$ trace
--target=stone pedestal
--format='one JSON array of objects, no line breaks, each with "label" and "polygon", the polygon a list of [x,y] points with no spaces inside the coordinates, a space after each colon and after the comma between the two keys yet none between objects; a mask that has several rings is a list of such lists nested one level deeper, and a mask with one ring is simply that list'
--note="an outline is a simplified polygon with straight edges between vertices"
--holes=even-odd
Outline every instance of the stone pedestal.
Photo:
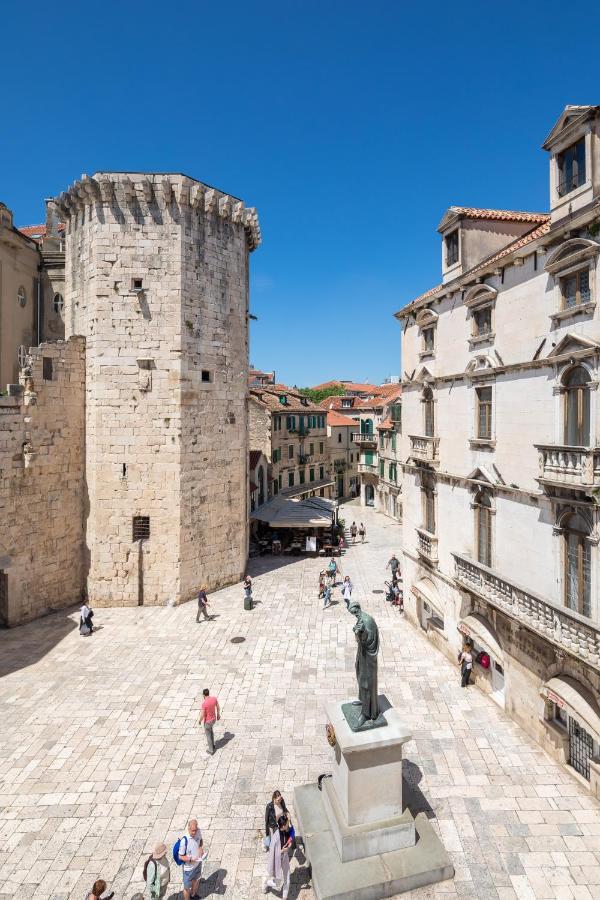
[{"label": "stone pedestal", "polygon": [[415,819],[409,809],[402,806],[402,747],[412,736],[402,724],[399,712],[380,695],[379,702],[387,723],[385,727],[356,732],[351,730],[342,712],[340,702],[326,705],[327,722],[335,729],[336,743],[331,752],[331,778],[323,778],[321,792],[315,784],[295,788],[295,807],[307,857],[312,867],[313,887],[318,900],[374,900],[452,877],[454,871],[447,854],[425,816],[421,814]]}]

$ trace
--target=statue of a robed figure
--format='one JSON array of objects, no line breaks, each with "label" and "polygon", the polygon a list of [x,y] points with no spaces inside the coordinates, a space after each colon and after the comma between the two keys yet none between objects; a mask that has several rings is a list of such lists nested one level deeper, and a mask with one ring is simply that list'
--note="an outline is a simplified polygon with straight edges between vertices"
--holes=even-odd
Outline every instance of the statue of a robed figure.
[{"label": "statue of a robed figure", "polygon": [[359,702],[352,705],[346,704],[342,707],[348,723],[353,731],[385,725],[386,721],[379,713],[378,700],[377,658],[379,649],[379,633],[377,625],[373,618],[362,610],[360,604],[352,601],[348,611],[357,618],[353,630],[357,643],[357,649],[355,667],[358,689]]}]

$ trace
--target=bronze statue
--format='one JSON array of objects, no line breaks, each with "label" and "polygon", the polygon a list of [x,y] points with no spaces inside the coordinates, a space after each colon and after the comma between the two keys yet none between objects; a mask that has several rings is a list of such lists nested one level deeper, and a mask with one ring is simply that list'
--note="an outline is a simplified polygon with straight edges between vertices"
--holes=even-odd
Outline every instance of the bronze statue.
[{"label": "bronze statue", "polygon": [[377,625],[373,618],[362,610],[359,602],[350,602],[349,611],[357,620],[353,628],[357,643],[357,649],[355,669],[358,686],[359,703],[361,707],[361,712],[355,726],[358,731],[366,722],[374,723],[379,717],[378,701],[377,656],[379,648],[379,634]]}]

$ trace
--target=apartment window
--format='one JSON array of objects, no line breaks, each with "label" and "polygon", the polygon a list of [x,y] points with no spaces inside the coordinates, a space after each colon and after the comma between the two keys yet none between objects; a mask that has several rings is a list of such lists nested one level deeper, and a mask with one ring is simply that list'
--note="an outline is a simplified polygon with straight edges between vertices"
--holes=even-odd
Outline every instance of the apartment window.
[{"label": "apartment window", "polygon": [[558,196],[562,197],[584,184],[586,179],[586,165],[585,138],[583,138],[557,156],[558,182]]},{"label": "apartment window", "polygon": [[476,540],[476,552],[478,561],[487,567],[491,567],[492,563],[492,554],[491,550],[492,536],[492,506],[489,494],[485,491],[479,491],[474,500],[475,516]]},{"label": "apartment window", "polygon": [[570,446],[588,446],[590,441],[590,392],[589,385],[590,377],[588,371],[582,366],[576,366],[567,373],[563,380],[563,385],[565,390],[564,409],[564,444]]},{"label": "apartment window", "polygon": [[379,465],[379,474],[381,478],[384,478],[384,467],[385,465],[384,460],[380,460]]},{"label": "apartment window", "polygon": [[281,450],[280,448],[276,448],[273,452],[273,463],[278,463],[281,459]]},{"label": "apartment window", "polygon": [[564,535],[565,580],[565,606],[582,615],[590,617],[591,613],[591,549],[589,541],[589,527],[584,518],[578,512],[568,515],[563,527]]},{"label": "apartment window", "polygon": [[475,310],[473,313],[473,337],[482,337],[491,334],[492,330],[492,306],[488,306]]},{"label": "apartment window", "polygon": [[294,473],[295,472],[292,471],[288,472],[288,486],[293,488],[294,484]]},{"label": "apartment window", "polygon": [[435,506],[435,483],[432,478],[428,476],[424,476],[421,487],[422,503],[422,510],[424,529],[431,534],[435,534],[436,527]]},{"label": "apartment window", "polygon": [[396,452],[396,434],[393,432],[391,435],[391,448],[392,452]]},{"label": "apartment window", "polygon": [[294,455],[294,446],[295,445],[292,444],[288,445],[288,459],[293,459]]},{"label": "apartment window", "polygon": [[309,469],[309,481],[312,482],[315,480],[315,471],[314,467],[313,467]]},{"label": "apartment window", "polygon": [[324,468],[325,467],[321,466],[319,468],[319,479],[322,480],[324,479]]},{"label": "apartment window", "polygon": [[310,443],[309,448],[309,454],[312,456],[314,453],[314,444],[312,443]]},{"label": "apartment window", "polygon": [[483,440],[491,440],[492,436],[492,387],[482,387],[476,389],[477,408],[476,423],[476,437]]},{"label": "apartment window", "polygon": [[324,444],[325,443],[321,442],[319,444],[319,453],[322,454],[323,454],[324,450]]},{"label": "apartment window", "polygon": [[277,415],[273,417],[273,430],[278,432],[281,428],[281,416]]},{"label": "apartment window", "polygon": [[449,267],[457,263],[459,259],[459,234],[458,230],[456,230],[445,237],[446,257],[446,267]]},{"label": "apartment window", "polygon": [[393,422],[397,423],[401,423],[401,404],[394,404],[391,408],[391,417]]},{"label": "apartment window", "polygon": [[48,381],[53,381],[53,359],[50,357],[42,357],[42,368],[43,380]]},{"label": "apartment window", "polygon": [[560,279],[562,306],[563,309],[568,309],[590,302],[591,298],[590,286],[589,269],[586,268],[573,273]]},{"label": "apartment window", "polygon": [[379,448],[380,450],[384,450],[384,434],[382,433],[380,433],[379,438]]},{"label": "apartment window", "polygon": [[422,349],[424,353],[431,354],[434,352],[435,346],[435,325],[422,329]]},{"label": "apartment window", "polygon": [[433,437],[435,432],[435,413],[433,393],[430,387],[426,387],[423,392],[422,399],[423,404],[424,426],[424,436]]},{"label": "apartment window", "polygon": [[354,459],[354,454],[352,453],[350,453],[350,463],[353,463]]},{"label": "apartment window", "polygon": [[278,476],[278,487],[280,491],[282,487],[282,475],[281,472]]},{"label": "apartment window", "polygon": [[132,520],[132,539],[134,542],[149,539],[150,535],[150,517],[146,516],[134,516]]},{"label": "apartment window", "polygon": [[295,431],[296,427],[296,420],[295,416],[287,416],[286,419],[286,427],[288,431]]},{"label": "apartment window", "polygon": [[300,468],[299,473],[299,480],[300,484],[304,484],[305,482],[305,470]]}]

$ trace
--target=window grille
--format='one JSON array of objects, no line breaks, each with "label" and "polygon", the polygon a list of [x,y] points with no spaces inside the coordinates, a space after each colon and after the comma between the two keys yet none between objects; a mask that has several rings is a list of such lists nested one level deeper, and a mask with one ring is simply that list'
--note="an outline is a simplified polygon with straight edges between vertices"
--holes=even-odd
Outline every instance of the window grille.
[{"label": "window grille", "polygon": [[150,516],[134,516],[132,520],[132,540],[135,542],[149,539],[150,535]]}]

